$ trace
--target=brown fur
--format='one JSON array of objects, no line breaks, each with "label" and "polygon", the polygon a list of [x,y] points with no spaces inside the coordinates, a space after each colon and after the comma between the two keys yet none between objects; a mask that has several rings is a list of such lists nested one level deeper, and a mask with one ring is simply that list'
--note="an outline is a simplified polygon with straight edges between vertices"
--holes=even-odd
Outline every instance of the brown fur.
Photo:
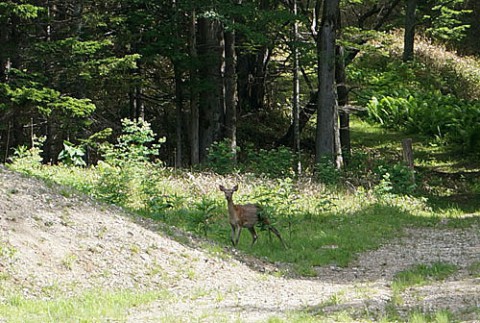
[{"label": "brown fur", "polygon": [[259,214],[260,209],[255,204],[235,205],[233,202],[233,193],[238,190],[238,185],[235,185],[232,189],[228,189],[221,185],[220,184],[219,189],[226,194],[225,195],[227,202],[229,216],[229,220],[232,230],[231,235],[231,239],[233,246],[239,245],[238,244],[242,228],[247,228],[252,236],[252,246],[256,241],[258,236],[255,230],[255,225],[260,221],[267,226],[269,231],[273,232],[279,239],[285,248],[286,246],[278,230],[271,226],[269,221],[265,218],[260,219]]}]

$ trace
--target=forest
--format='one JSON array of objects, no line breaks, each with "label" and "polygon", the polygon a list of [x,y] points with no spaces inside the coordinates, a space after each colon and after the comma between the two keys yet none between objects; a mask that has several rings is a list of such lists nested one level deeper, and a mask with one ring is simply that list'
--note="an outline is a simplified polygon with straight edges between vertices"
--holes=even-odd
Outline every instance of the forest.
[{"label": "forest", "polygon": [[[83,322],[113,321],[163,321],[374,322],[459,322],[479,319],[480,137],[480,2],[473,0],[157,0],[79,0],[0,1],[0,271],[0,321],[70,321],[72,316]],[[240,270],[259,285],[265,295],[248,284],[242,292],[255,298],[257,307],[247,302],[231,279]],[[241,233],[232,218],[235,212],[256,214],[254,223]],[[51,240],[52,254],[34,262],[21,258],[49,254],[39,248]],[[216,305],[215,311],[201,312],[205,303]],[[185,313],[178,309],[179,303],[192,305]],[[155,306],[142,312],[140,305]]]},{"label": "forest", "polygon": [[[342,154],[350,154],[349,124],[350,114],[357,114],[386,126],[428,135],[462,147],[468,152],[478,150],[478,85],[475,73],[457,69],[453,61],[440,68],[451,70],[449,76],[431,76],[417,87],[405,78],[429,67],[414,65],[427,63],[413,59],[414,37],[421,37],[466,55],[478,55],[478,4],[474,1],[336,1],[332,3],[319,1],[262,1],[107,1],[100,3],[93,1],[4,1],[0,4],[1,44],[0,63],[0,150],[3,162],[7,161],[15,148],[24,145],[31,146],[35,139],[43,138],[43,162],[56,164],[67,147],[74,147],[84,153],[83,162],[94,165],[100,158],[99,145],[106,140],[113,143],[120,134],[123,119],[147,121],[158,138],[164,140],[158,158],[170,166],[178,167],[204,164],[214,144],[229,143],[235,160],[239,149],[253,146],[256,150],[283,147],[314,156],[317,164],[326,156],[342,166]],[[406,30],[404,38],[405,48],[402,54],[389,52],[387,34]],[[405,65],[400,64],[398,54],[403,61],[413,61]]]}]

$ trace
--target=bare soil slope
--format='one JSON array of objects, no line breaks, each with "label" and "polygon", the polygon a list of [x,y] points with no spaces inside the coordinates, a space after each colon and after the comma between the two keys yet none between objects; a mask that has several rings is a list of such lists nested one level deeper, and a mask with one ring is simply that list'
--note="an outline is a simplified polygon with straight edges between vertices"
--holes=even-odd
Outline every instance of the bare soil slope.
[{"label": "bare soil slope", "polygon": [[[426,312],[449,308],[462,321],[476,321],[480,302],[480,278],[469,271],[469,266],[480,261],[480,243],[479,228],[459,229],[436,228],[424,229],[409,229],[405,238],[360,256],[357,262],[348,268],[324,267],[318,269],[318,277],[314,279],[292,279],[263,273],[232,257],[219,257],[203,250],[179,243],[164,235],[154,223],[132,217],[118,208],[105,206],[56,185],[47,186],[43,182],[8,171],[0,166],[0,272],[3,278],[2,287],[21,291],[26,297],[39,298],[72,295],[96,288],[113,290],[133,288],[137,290],[167,289],[173,296],[132,310],[126,321],[133,322],[148,322],[174,319],[186,321],[264,321],[272,317],[284,318],[296,311],[331,313],[345,310],[363,317],[381,317],[392,298],[390,286],[393,275],[413,264],[443,261],[455,264],[461,269],[446,281],[407,290],[403,296],[405,301],[399,311],[405,311],[415,308]],[[254,268],[264,267],[260,261]],[[230,249],[226,249],[228,255],[235,253]]]}]

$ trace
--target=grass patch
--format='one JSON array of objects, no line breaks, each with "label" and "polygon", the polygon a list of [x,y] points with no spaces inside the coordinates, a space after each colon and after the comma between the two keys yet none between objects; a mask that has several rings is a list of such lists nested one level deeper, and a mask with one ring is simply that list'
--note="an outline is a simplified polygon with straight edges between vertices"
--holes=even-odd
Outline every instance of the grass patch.
[{"label": "grass patch", "polygon": [[[230,246],[230,226],[228,222],[226,202],[223,195],[213,183],[241,183],[240,190],[234,198],[236,203],[258,203],[266,207],[267,214],[281,234],[289,247],[286,251],[276,238],[265,231],[259,231],[259,237],[255,246],[251,247],[251,238],[247,230],[243,230],[238,248],[244,252],[272,262],[288,264],[299,274],[306,276],[316,276],[315,267],[327,265],[346,266],[362,252],[375,249],[387,242],[402,235],[405,227],[414,226],[433,226],[441,219],[442,215],[432,211],[426,199],[387,193],[382,195],[371,191],[361,189],[352,195],[337,189],[325,189],[321,184],[296,182],[290,179],[269,180],[239,175],[234,179],[223,176],[196,173],[187,175],[181,172],[174,174],[167,170],[162,169],[155,171],[148,167],[148,178],[129,182],[131,186],[129,195],[123,206],[135,213],[166,223],[165,228],[175,227],[197,234],[224,246]],[[43,166],[37,170],[37,176],[44,176],[53,182],[60,178],[63,184],[74,183],[76,187],[91,195],[96,196],[96,191],[88,192],[93,179],[100,177],[94,173],[100,171],[93,168],[81,169],[77,168],[74,172],[63,166]],[[478,222],[478,217],[467,220],[459,218],[450,221],[459,225],[466,221],[470,225]],[[65,265],[68,269],[74,265],[76,259],[65,259]]]},{"label": "grass patch", "polygon": [[172,297],[165,291],[147,292],[123,291],[107,292],[98,290],[87,292],[81,295],[69,298],[57,298],[49,300],[27,299],[20,295],[14,295],[7,298],[4,302],[0,304],[0,318],[12,323],[19,322],[91,322],[118,321],[124,321],[129,309],[151,302],[158,299],[166,299]]},{"label": "grass patch", "polygon": [[468,268],[469,274],[475,277],[480,277],[480,261],[479,261],[472,263]]},{"label": "grass patch", "polygon": [[339,213],[324,214],[313,218],[301,218],[296,225],[298,229],[293,231],[286,239],[290,248],[285,251],[273,236],[271,243],[268,237],[268,233],[263,233],[254,248],[249,247],[249,238],[245,235],[241,241],[239,248],[252,253],[260,257],[264,257],[275,262],[285,262],[293,264],[296,270],[303,275],[315,275],[314,267],[333,264],[340,266],[347,266],[359,253],[377,248],[383,243],[393,238],[402,235],[404,226],[409,224],[431,221],[427,219],[416,219],[408,213],[397,207],[378,205],[368,206],[355,212],[345,214]]},{"label": "grass patch", "polygon": [[439,311],[434,313],[427,313],[427,314],[419,312],[411,312],[408,318],[408,322],[415,323],[427,323],[431,322],[440,323],[446,323],[455,322],[454,317],[455,317],[451,312],[444,310],[443,311]]},{"label": "grass patch", "polygon": [[445,279],[457,271],[457,267],[453,264],[438,262],[431,264],[420,264],[413,267],[407,270],[400,272],[396,274],[393,281],[392,288],[394,292],[401,292],[412,286],[418,286],[425,285],[433,281],[441,281]]}]

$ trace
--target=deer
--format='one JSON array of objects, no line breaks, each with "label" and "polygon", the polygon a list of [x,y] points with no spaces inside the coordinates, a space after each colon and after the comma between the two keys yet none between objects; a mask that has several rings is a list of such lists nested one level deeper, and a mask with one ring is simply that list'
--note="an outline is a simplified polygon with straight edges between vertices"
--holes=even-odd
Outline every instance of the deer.
[{"label": "deer", "polygon": [[286,250],[287,247],[278,230],[272,226],[269,220],[265,216],[261,215],[261,210],[259,206],[252,204],[236,205],[233,201],[233,195],[238,189],[238,185],[236,185],[231,189],[226,189],[223,185],[219,185],[220,191],[224,192],[228,208],[229,220],[231,227],[231,241],[234,247],[237,247],[239,241],[241,232],[243,228],[247,228],[252,236],[252,242],[251,246],[253,246],[257,240],[258,236],[255,229],[255,224],[260,224],[276,235]]}]

